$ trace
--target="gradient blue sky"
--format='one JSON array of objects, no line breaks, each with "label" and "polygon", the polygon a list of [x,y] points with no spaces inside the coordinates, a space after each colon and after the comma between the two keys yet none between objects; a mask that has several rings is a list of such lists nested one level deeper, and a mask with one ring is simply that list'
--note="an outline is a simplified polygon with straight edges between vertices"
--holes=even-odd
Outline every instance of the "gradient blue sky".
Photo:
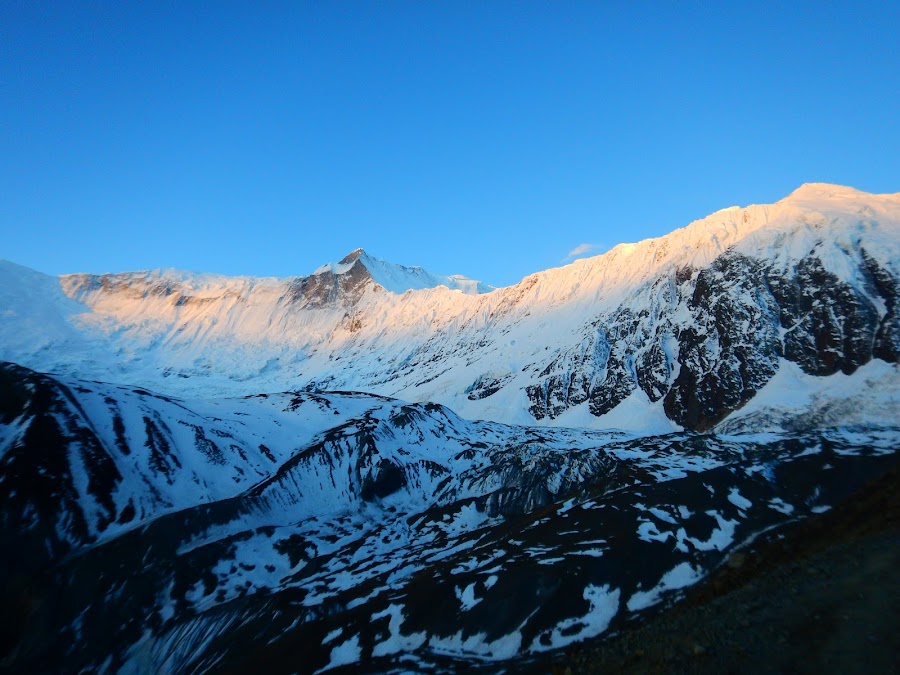
[{"label": "gradient blue sky", "polygon": [[382,258],[507,285],[534,271],[559,265],[579,243],[599,247],[660,235],[727,205],[777,201],[803,182],[827,180],[878,193],[900,191],[900,3],[365,2],[207,3],[15,2],[0,2],[0,257],[53,274],[78,271],[102,272],[167,267],[232,274],[287,276],[306,273],[360,246]]}]

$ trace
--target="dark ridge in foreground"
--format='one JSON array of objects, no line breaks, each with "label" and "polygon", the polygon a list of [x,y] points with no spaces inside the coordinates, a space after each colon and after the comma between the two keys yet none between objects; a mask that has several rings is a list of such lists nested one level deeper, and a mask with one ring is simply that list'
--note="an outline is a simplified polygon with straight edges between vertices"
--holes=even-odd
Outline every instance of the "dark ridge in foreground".
[{"label": "dark ridge in foreground", "polygon": [[[760,578],[776,586],[752,590],[748,599],[718,598],[690,605],[712,618],[675,619],[674,627],[641,640],[639,648],[664,670],[684,650],[748,662],[783,637],[807,651],[821,650],[778,622],[806,609],[838,588],[780,576],[770,558],[746,547],[761,534],[828,510],[897,465],[900,428],[841,427],[794,433],[729,436],[682,432],[650,437],[584,430],[519,427],[464,420],[438,404],[413,404],[364,394],[295,392],[238,399],[178,400],[134,388],[39,374],[13,364],[0,365],[0,673],[99,673],[356,672],[545,672],[571,645],[635,626],[686,596],[686,589],[730,566],[749,571],[759,558]],[[876,566],[863,589],[877,603],[892,598],[889,571]],[[741,631],[741,642],[723,629],[758,612],[765,632]],[[880,523],[893,509],[858,498],[864,523]],[[896,541],[881,542],[873,559],[896,563]],[[820,536],[830,545],[846,528],[839,521]],[[886,616],[889,608],[872,606],[864,616]],[[798,604],[784,588],[811,594]],[[740,656],[733,644],[746,644],[751,657]],[[817,618],[809,635],[823,633]]]},{"label": "dark ridge in foreground", "polygon": [[733,553],[709,580],[691,590],[681,603],[607,639],[577,646],[555,662],[551,671],[557,675],[579,673],[895,673],[900,667],[900,578],[900,464],[896,464],[886,474],[863,487],[831,511],[769,533],[746,549]]}]

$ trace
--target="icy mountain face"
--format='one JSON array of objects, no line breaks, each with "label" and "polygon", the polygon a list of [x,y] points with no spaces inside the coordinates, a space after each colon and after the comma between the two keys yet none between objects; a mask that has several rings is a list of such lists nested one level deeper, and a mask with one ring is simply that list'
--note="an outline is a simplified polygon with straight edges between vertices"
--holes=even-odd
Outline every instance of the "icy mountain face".
[{"label": "icy mountain face", "polygon": [[531,403],[530,412],[537,418],[559,416],[569,408],[587,402],[593,415],[604,416],[637,390],[651,402],[661,401],[667,417],[686,428],[707,430],[752,399],[785,362],[795,363],[809,375],[851,374],[874,358],[896,365],[900,352],[898,251],[900,247],[899,198],[881,200],[890,206],[879,214],[852,195],[831,205],[831,212],[807,211],[803,197],[822,198],[821,188],[809,186],[776,206],[726,210],[661,240],[646,242],[642,246],[666,256],[669,243],[697,231],[720,230],[710,235],[714,243],[730,234],[733,242],[715,256],[701,246],[693,256],[668,267],[665,274],[636,288],[617,308],[596,318],[582,343],[560,355],[527,390]]},{"label": "icy mountain face", "polygon": [[14,672],[136,672],[235,671],[263,661],[272,672],[311,672],[346,665],[362,671],[459,669],[523,665],[542,653],[599,634],[675,596],[723,562],[732,550],[766,528],[825,509],[894,461],[898,429],[874,428],[726,438],[682,432],[647,439],[611,432],[510,426],[464,420],[439,405],[406,403],[373,395],[299,392],[231,399],[184,401],[129,387],[49,377],[9,364],[0,367],[0,566],[5,617],[1,656]]},{"label": "icy mountain face", "polygon": [[[554,426],[625,427],[651,432],[712,429],[746,405],[783,369],[795,366],[814,378],[853,374],[873,361],[896,366],[900,352],[900,195],[872,195],[834,185],[805,185],[777,204],[725,209],[662,238],[618,246],[606,254],[529,276],[517,285],[478,295],[460,293],[422,270],[389,265],[358,251],[306,278],[285,281],[148,274],[62,277],[65,292],[91,309],[63,320],[85,344],[69,350],[30,350],[25,340],[0,356],[40,369],[141,384],[177,395],[208,393],[235,395],[289,389],[366,391],[413,401],[436,401],[471,419]],[[884,372],[884,384],[897,378]]]}]

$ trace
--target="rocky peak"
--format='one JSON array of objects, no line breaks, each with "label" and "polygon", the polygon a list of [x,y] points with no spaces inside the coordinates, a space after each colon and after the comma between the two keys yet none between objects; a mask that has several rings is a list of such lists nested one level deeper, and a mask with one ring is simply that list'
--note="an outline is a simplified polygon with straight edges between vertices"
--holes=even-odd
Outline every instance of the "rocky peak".
[{"label": "rocky peak", "polygon": [[362,257],[366,256],[366,252],[361,248],[357,248],[345,256],[344,258],[340,260],[338,264],[343,265],[347,265],[355,262]]}]

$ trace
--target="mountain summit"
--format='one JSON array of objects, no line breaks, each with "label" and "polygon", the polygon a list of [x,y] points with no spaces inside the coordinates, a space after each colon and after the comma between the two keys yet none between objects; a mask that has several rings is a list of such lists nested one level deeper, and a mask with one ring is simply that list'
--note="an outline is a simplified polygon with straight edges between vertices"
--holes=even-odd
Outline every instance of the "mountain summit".
[{"label": "mountain summit", "polygon": [[432,273],[420,267],[394,264],[369,254],[361,248],[357,248],[336,263],[328,263],[315,270],[313,276],[331,273],[335,275],[354,274],[354,270],[361,267],[369,278],[384,289],[396,294],[402,294],[409,290],[419,290],[444,286],[453,290],[460,290],[467,294],[476,294],[490,292],[494,288],[484,283],[458,275],[443,276]]},{"label": "mountain summit", "polygon": [[[809,183],[775,204],[724,209],[662,237],[618,246],[602,255],[531,275],[515,285],[482,293],[478,282],[388,263],[359,249],[305,277],[286,279],[188,277],[159,273],[61,276],[59,283],[65,295],[33,291],[53,285],[28,283],[19,295],[13,288],[21,274],[9,268],[7,297],[30,297],[29,302],[0,308],[2,347],[1,358],[41,370],[132,383],[179,395],[237,395],[294,389],[362,391],[419,402],[438,402],[469,418],[521,424],[637,429],[643,433],[745,426],[805,425],[825,413],[841,424],[871,415],[900,414],[890,397],[868,396],[863,380],[881,383],[871,391],[896,391],[900,353],[900,195],[875,195],[836,186]],[[789,403],[778,397],[787,382],[795,394]],[[82,303],[83,313],[73,313],[71,300]]]}]

